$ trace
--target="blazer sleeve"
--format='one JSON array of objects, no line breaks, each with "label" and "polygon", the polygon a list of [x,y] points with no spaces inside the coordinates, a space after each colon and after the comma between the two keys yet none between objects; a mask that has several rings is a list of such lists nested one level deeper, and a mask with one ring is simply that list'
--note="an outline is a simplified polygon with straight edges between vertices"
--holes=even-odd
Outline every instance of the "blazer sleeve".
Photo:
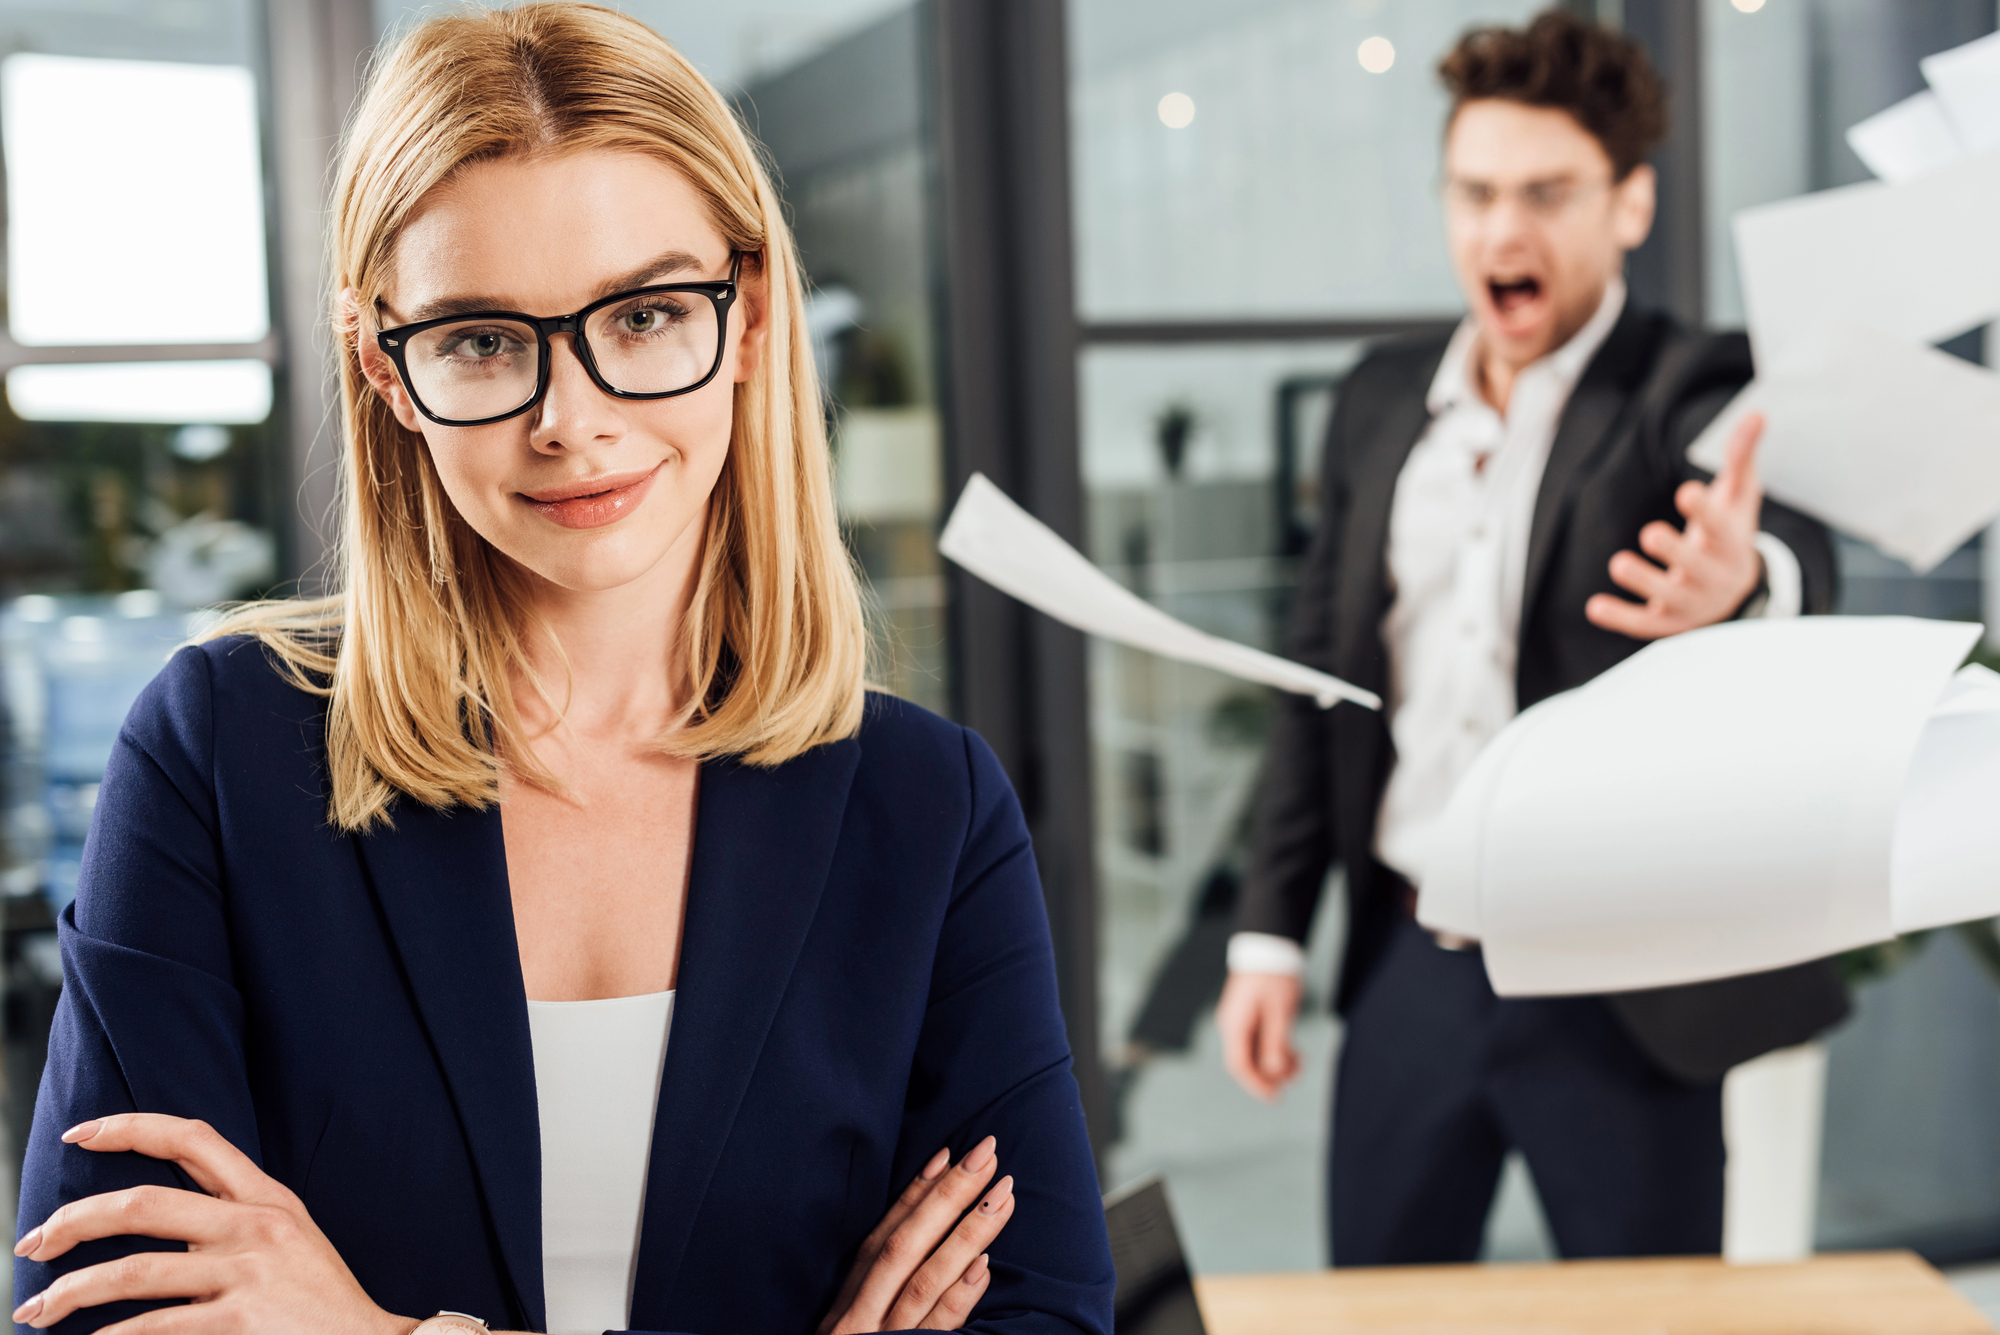
[{"label": "blazer sleeve", "polygon": [[[64,978],[22,1171],[18,1228],[24,1234],[68,1201],[143,1184],[196,1189],[173,1165],[135,1154],[98,1154],[59,1142],[67,1127],[109,1114],[143,1110],[206,1120],[255,1161],[261,1158],[246,1074],[244,1007],[234,980],[220,883],[217,806],[211,768],[212,702],[206,655],[191,649],[179,652],[134,706],[110,757],[84,854],[78,898],[58,923]],[[86,1244],[51,1263],[15,1260],[15,1293],[23,1300],[68,1271],[145,1250],[182,1250],[182,1244],[125,1236]],[[60,1332],[90,1332],[169,1302],[126,1302],[84,1309],[53,1328]]]},{"label": "blazer sleeve", "polygon": [[[1307,696],[1275,691],[1276,701],[1254,802],[1250,852],[1234,928],[1306,941],[1328,869],[1339,856],[1332,817],[1332,714]],[[1296,661],[1333,672],[1333,619],[1337,558],[1342,549],[1348,493],[1345,466],[1357,395],[1365,393],[1366,364],[1341,389],[1328,429],[1322,462],[1319,520],[1293,595],[1284,652]]]},{"label": "blazer sleeve", "polygon": [[[1657,431],[1667,454],[1667,466],[1676,480],[1710,480],[1712,475],[1687,460],[1687,450],[1751,378],[1752,366],[1748,339],[1739,333],[1702,338],[1664,405]],[[1767,496],[1761,509],[1760,528],[1785,543],[1800,563],[1802,582],[1802,610],[1808,614],[1825,614],[1833,611],[1838,591],[1838,572],[1831,536],[1824,523]]]},{"label": "blazer sleeve", "polygon": [[892,1183],[907,1183],[939,1145],[949,1145],[955,1158],[989,1134],[996,1137],[1000,1173],[1015,1177],[1016,1213],[990,1249],[991,1286],[965,1329],[1014,1335],[1110,1335],[1115,1283],[1098,1181],[1058,999],[1053,950],[1033,850],[1015,793],[996,757],[979,737],[965,731],[965,754],[972,790],[972,815],[943,924],[905,1104]]}]

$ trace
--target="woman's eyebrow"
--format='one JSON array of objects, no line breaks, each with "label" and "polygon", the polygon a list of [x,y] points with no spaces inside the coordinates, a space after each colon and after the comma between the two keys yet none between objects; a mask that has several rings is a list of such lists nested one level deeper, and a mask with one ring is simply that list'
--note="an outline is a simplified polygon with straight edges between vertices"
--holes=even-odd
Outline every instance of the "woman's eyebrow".
[{"label": "woman's eyebrow", "polygon": [[597,297],[646,286],[691,270],[698,272],[705,267],[700,259],[686,251],[675,250],[664,252],[645,264],[622,275],[608,279],[597,289]]},{"label": "woman's eyebrow", "polygon": [[[672,250],[659,255],[633,270],[608,278],[598,285],[593,300],[619,292],[649,285],[690,270],[698,272],[705,267],[699,258],[686,251]],[[437,318],[516,309],[505,299],[490,296],[467,295],[437,298],[419,305],[405,317],[400,317],[404,323],[414,323]]]}]

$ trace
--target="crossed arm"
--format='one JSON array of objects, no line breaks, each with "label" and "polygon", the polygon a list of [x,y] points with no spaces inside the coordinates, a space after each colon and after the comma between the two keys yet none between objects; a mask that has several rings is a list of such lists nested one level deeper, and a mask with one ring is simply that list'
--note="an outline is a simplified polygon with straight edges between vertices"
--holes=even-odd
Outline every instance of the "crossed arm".
[{"label": "crossed arm", "polygon": [[[203,1121],[133,1112],[87,1122],[65,1132],[62,1141],[96,1153],[129,1151],[177,1164],[200,1189],[199,1193],[151,1184],[84,1197],[63,1206],[18,1241],[14,1255],[49,1262],[87,1241],[135,1235],[186,1243],[186,1252],[144,1251],[69,1272],[19,1305],[12,1320],[42,1330],[82,1309],[125,1300],[187,1299],[189,1304],[150,1311],[104,1328],[115,1335],[180,1335],[195,1332],[251,1330],[263,1335],[409,1335],[421,1318],[385,1312],[371,1300],[296,1196]],[[956,1330],[965,1322],[991,1282],[985,1251],[1015,1211],[1011,1176],[992,1183],[998,1160],[991,1135],[951,1166],[947,1150],[938,1151],[864,1240],[851,1271],[815,1335],[913,1329]]]}]

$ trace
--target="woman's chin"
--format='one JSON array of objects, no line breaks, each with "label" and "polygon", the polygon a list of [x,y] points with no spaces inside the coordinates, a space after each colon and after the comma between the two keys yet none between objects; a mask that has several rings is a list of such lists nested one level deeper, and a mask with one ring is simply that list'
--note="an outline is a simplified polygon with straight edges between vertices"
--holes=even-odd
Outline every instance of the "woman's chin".
[{"label": "woman's chin", "polygon": [[512,550],[502,549],[516,564],[532,574],[549,594],[598,595],[645,583],[658,572],[672,545],[671,541],[645,538],[637,534],[604,534],[587,543],[517,544]]}]

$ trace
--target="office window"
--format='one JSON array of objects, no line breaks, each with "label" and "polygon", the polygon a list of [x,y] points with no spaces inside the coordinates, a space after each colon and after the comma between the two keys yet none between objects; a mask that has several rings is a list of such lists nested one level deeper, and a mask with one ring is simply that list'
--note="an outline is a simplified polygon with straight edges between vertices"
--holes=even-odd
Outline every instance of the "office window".
[{"label": "office window", "polygon": [[279,578],[281,509],[274,415],[286,375],[272,330],[264,166],[269,137],[261,106],[253,0],[184,0],[171,6],[132,0],[0,0],[0,143],[4,143],[6,331],[0,349],[6,391],[0,405],[0,883],[6,990],[7,1189],[26,1128],[60,979],[52,917],[70,898],[102,768],[127,707],[209,604],[266,591]]},{"label": "office window", "polygon": [[6,166],[6,340],[0,340],[7,403],[0,411],[0,592],[92,595],[153,588],[169,607],[185,608],[260,591],[276,579],[279,553],[270,444],[277,352],[271,328],[261,125],[250,0],[208,0],[172,8],[132,3],[85,6],[0,3],[0,123]]}]

